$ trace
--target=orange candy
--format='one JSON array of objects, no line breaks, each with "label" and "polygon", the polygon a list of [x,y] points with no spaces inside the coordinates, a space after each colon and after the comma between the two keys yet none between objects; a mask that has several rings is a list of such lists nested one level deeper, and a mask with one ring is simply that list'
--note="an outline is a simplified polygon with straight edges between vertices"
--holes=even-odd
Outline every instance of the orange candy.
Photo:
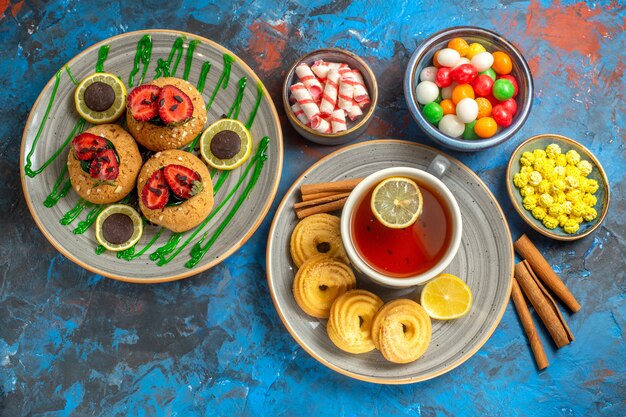
[{"label": "orange candy", "polygon": [[469,49],[469,45],[468,44],[464,39],[460,38],[455,38],[451,40],[450,40],[447,47],[455,50],[459,53],[461,57],[464,57],[467,53]]},{"label": "orange candy", "polygon": [[449,99],[444,99],[439,103],[443,110],[443,115],[451,114],[455,115],[456,113],[456,106],[454,102],[453,104],[453,101]]},{"label": "orange candy", "polygon": [[452,100],[455,105],[459,103],[462,99],[466,98],[470,98],[474,99],[475,97],[473,87],[469,84],[460,84],[453,89],[452,96]]},{"label": "orange candy", "polygon": [[498,125],[492,117],[484,117],[477,120],[474,126],[474,130],[477,135],[482,138],[488,138],[492,136],[496,133]]},{"label": "orange candy", "polygon": [[[478,112],[477,119],[480,119],[484,117],[490,116],[492,111],[492,107],[491,103],[488,99],[483,97],[480,97],[475,100],[478,106]],[[445,111],[444,109],[444,113],[445,115]]]},{"label": "orange candy", "polygon": [[440,68],[442,66],[440,65],[437,59],[439,52],[440,51],[436,51],[433,56],[433,64],[436,68]]},{"label": "orange candy", "polygon": [[499,75],[504,75],[509,74],[512,70],[512,61],[509,55],[501,51],[497,51],[492,54],[494,61],[492,65],[492,69]]}]

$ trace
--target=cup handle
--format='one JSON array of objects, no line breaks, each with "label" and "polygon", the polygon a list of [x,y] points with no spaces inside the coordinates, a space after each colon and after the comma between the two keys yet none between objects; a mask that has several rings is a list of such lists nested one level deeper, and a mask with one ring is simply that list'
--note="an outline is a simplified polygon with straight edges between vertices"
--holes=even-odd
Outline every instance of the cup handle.
[{"label": "cup handle", "polygon": [[448,159],[441,155],[436,155],[430,164],[426,171],[430,173],[439,179],[441,179],[450,166],[451,164]]}]

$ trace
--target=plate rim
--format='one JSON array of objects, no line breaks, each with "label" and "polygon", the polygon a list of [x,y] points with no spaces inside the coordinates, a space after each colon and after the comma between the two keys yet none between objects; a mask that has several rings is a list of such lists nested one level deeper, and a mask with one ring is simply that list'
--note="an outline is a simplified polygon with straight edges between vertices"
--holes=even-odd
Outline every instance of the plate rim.
[{"label": "plate rim", "polygon": [[[436,148],[407,140],[388,138],[379,138],[342,147],[317,161],[303,172],[293,183],[287,191],[276,210],[269,232],[266,250],[266,276],[271,297],[276,311],[285,327],[296,342],[311,356],[325,366],[343,375],[362,381],[386,385],[394,385],[409,384],[429,380],[444,374],[461,365],[474,355],[491,337],[500,323],[509,302],[512,286],[515,261],[515,256],[512,238],[508,222],[500,205],[490,189],[474,171],[457,159]],[[288,324],[283,312],[279,309],[273,283],[270,277],[270,270],[273,263],[271,257],[272,240],[278,220],[278,213],[282,211],[294,189],[311,171],[335,156],[355,148],[384,143],[384,144],[398,144],[415,146],[442,154],[476,179],[492,199],[501,215],[505,225],[505,230],[508,237],[508,245],[511,261],[506,300],[502,305],[492,326],[478,343],[458,360],[439,371],[415,377],[388,379],[361,375],[341,368],[313,352],[299,337],[296,333]]]},{"label": "plate rim", "polygon": [[20,147],[20,177],[23,193],[31,216],[44,236],[58,252],[79,266],[96,274],[119,281],[143,284],[161,283],[175,281],[197,275],[217,265],[225,260],[245,244],[258,229],[266,217],[275,199],[282,174],[284,154],[284,148],[282,128],[274,102],[265,85],[255,72],[236,54],[223,46],[205,37],[188,32],[171,29],[145,29],[122,33],[102,40],[82,50],[63,65],[54,74],[77,61],[103,45],[123,38],[148,34],[168,34],[181,35],[192,39],[196,39],[234,57],[237,63],[243,67],[262,88],[264,94],[268,99],[270,110],[274,121],[277,127],[278,155],[278,174],[274,180],[270,191],[270,195],[261,211],[261,215],[242,238],[220,256],[211,260],[205,264],[191,269],[180,274],[141,278],[142,277],[128,277],[100,270],[79,259],[61,245],[54,236],[49,233],[34,210],[33,204],[26,188],[26,177],[24,169],[25,163],[27,127],[30,126],[34,113],[34,109],[38,107],[43,96],[51,87],[55,80],[55,75],[53,75],[40,92],[32,106],[24,126]]}]

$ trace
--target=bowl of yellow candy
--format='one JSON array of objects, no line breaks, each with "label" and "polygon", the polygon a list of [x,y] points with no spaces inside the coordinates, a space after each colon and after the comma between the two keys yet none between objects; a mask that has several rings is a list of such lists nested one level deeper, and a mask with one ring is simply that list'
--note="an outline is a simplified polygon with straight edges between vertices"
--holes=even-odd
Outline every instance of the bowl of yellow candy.
[{"label": "bowl of yellow candy", "polygon": [[568,241],[579,239],[589,234],[599,227],[606,215],[610,200],[609,184],[605,172],[597,158],[586,148],[572,139],[557,134],[544,134],[528,138],[514,150],[507,167],[507,189],[513,205],[524,221],[539,233],[557,240]]}]

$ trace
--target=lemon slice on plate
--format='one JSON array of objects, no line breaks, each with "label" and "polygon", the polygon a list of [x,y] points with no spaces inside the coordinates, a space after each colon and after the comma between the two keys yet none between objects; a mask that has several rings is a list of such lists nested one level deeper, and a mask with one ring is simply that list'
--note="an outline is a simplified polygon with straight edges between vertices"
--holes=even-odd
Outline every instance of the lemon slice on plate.
[{"label": "lemon slice on plate", "polygon": [[391,177],[384,180],[377,185],[372,193],[371,202],[371,209],[376,218],[385,226],[391,228],[403,228],[411,226],[417,219],[422,211],[423,201],[421,193],[416,183],[408,178],[400,177]]},{"label": "lemon slice on plate", "polygon": [[115,122],[124,112],[126,108],[126,89],[122,81],[115,75],[108,73],[94,73],[81,81],[76,88],[74,96],[76,109],[80,116],[92,124],[99,124]]},{"label": "lemon slice on plate", "polygon": [[422,306],[431,318],[442,320],[448,320],[462,317],[468,313],[472,305],[472,293],[469,287],[459,277],[449,274],[443,274],[439,275],[425,285],[422,291],[420,301]]},{"label": "lemon slice on plate", "polygon": [[100,213],[96,220],[96,240],[109,251],[119,251],[127,249],[133,246],[141,237],[143,230],[143,222],[141,217],[137,211],[128,205],[120,204],[115,204],[107,207]]},{"label": "lemon slice on plate", "polygon": [[251,153],[252,147],[252,139],[250,133],[244,124],[234,119],[221,119],[209,126],[203,133],[200,140],[200,151],[203,158],[209,165],[220,170],[232,170],[240,166],[247,160]]}]

